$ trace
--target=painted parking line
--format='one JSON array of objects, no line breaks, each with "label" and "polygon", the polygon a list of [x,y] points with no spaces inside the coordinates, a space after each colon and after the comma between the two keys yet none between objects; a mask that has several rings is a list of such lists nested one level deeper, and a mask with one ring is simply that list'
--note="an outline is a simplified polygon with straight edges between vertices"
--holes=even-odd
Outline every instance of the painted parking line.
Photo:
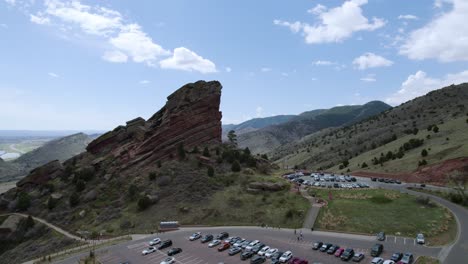
[{"label": "painted parking line", "polygon": [[99,263],[100,262],[104,264],[109,263],[116,263],[121,259],[117,256],[115,256],[107,254],[108,255],[98,256]]},{"label": "painted parking line", "polygon": [[395,245],[397,241],[397,237],[395,237],[394,241]]},{"label": "painted parking line", "polygon": [[404,243],[406,246],[406,238],[404,238]]},{"label": "painted parking line", "polygon": [[128,249],[133,249],[139,247],[143,246],[142,245],[146,246],[146,242],[142,242],[140,243],[127,246]]}]

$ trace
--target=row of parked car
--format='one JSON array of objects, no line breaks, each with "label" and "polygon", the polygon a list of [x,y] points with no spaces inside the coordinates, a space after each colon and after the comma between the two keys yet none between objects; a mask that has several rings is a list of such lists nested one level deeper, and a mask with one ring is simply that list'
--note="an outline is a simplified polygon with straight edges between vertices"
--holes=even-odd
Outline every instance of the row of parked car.
[{"label": "row of parked car", "polygon": [[200,239],[201,243],[207,243],[210,248],[216,247],[219,252],[227,250],[229,256],[240,254],[240,259],[244,261],[250,259],[250,264],[255,264],[264,263],[268,258],[272,264],[278,263],[299,264],[308,264],[308,261],[293,256],[292,251],[286,251],[284,252],[266,245],[258,240],[249,240],[239,237],[229,237],[228,232],[222,232],[215,237],[211,234],[207,234],[203,235],[199,232],[192,234],[189,238],[190,241],[194,241]]},{"label": "row of parked car", "polygon": [[[159,238],[155,238],[150,241],[149,242],[150,247],[147,248],[142,251],[142,255],[146,255],[151,254],[157,251],[158,250],[162,250],[171,247],[173,244],[172,240],[167,240],[163,241]],[[167,251],[168,258],[159,263],[162,264],[171,264],[175,263],[175,259],[173,256],[182,252],[182,248],[173,248]]]},{"label": "row of parked car", "polygon": [[373,177],[372,176],[371,181],[377,182],[377,181],[379,182],[395,184],[401,184],[401,181],[399,180],[384,178],[377,178]]},{"label": "row of parked car", "polygon": [[[347,261],[351,260],[355,262],[361,262],[365,257],[364,253],[360,252],[355,252],[354,249],[341,247],[339,245],[328,243],[324,243],[319,241],[314,243],[312,249],[332,255],[333,255],[342,259],[340,260]],[[398,252],[393,254],[389,260],[385,260],[379,256],[383,253],[384,247],[382,244],[376,243],[371,249],[371,256],[374,257],[371,262],[373,264],[412,264],[414,259],[413,255],[411,253],[407,253],[403,254]]]}]

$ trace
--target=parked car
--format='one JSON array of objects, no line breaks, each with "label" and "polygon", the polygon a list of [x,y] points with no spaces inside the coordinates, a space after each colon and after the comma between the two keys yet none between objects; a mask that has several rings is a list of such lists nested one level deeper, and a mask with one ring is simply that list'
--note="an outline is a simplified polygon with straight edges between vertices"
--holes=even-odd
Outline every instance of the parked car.
[{"label": "parked car", "polygon": [[375,181],[373,182],[377,181],[377,178],[372,177],[371,180],[371,181]]},{"label": "parked car", "polygon": [[412,264],[414,259],[413,254],[411,253],[405,253],[400,261],[398,261],[398,264]]},{"label": "parked car", "polygon": [[260,250],[264,247],[265,247],[265,244],[259,242],[258,244],[251,249],[251,251],[257,254],[258,254]]},{"label": "parked car", "polygon": [[317,250],[321,248],[323,244],[324,243],[319,241],[314,243],[312,248],[313,250]]},{"label": "parked car", "polygon": [[259,250],[257,254],[261,256],[264,256],[266,253],[270,248],[269,246],[265,246]]},{"label": "parked car", "polygon": [[292,252],[290,251],[286,251],[279,259],[280,263],[285,263],[290,260],[293,256]]},{"label": "parked car", "polygon": [[156,248],[154,247],[150,247],[146,249],[145,248],[142,252],[142,255],[146,255],[156,252]]},{"label": "parked car", "polygon": [[241,247],[242,245],[245,241],[245,239],[239,239],[232,245],[236,247]]},{"label": "parked car", "polygon": [[284,254],[284,252],[278,251],[272,255],[271,258],[271,262],[275,261],[273,260],[278,260],[279,262],[279,258]]},{"label": "parked car", "polygon": [[401,184],[401,181],[399,180],[394,181],[398,184]]},{"label": "parked car", "polygon": [[327,250],[327,254],[334,254],[339,247],[338,245],[333,245]]},{"label": "parked car", "polygon": [[380,256],[380,255],[383,251],[383,245],[381,244],[376,244],[372,247],[371,252],[371,256],[376,257]]},{"label": "parked car", "polygon": [[270,248],[265,254],[265,257],[268,258],[272,258],[273,255],[277,252],[278,252],[278,249],[274,248]]},{"label": "parked car", "polygon": [[377,240],[381,241],[385,241],[386,237],[385,232],[381,231],[383,232],[379,232],[377,235]]},{"label": "parked car", "polygon": [[172,246],[173,242],[172,244],[172,240],[166,240],[164,241],[159,245],[158,250],[161,250],[166,248]]},{"label": "parked car", "polygon": [[288,262],[288,264],[295,264],[301,260],[301,259],[297,257],[295,257],[291,258]]},{"label": "parked car", "polygon": [[261,242],[259,240],[255,240],[253,241],[247,245],[245,249],[250,251],[254,247]]},{"label": "parked car", "polygon": [[395,252],[397,253],[393,253],[390,259],[396,262],[400,260],[401,260],[401,259],[403,256],[403,254],[399,252]]},{"label": "parked car", "polygon": [[201,232],[197,232],[193,234],[189,237],[190,242],[191,241],[194,241],[200,239],[201,237]]},{"label": "parked car", "polygon": [[243,260],[246,260],[252,257],[255,253],[250,251],[246,251],[242,253],[240,257],[242,261]]},{"label": "parked car", "polygon": [[308,264],[308,261],[306,260],[300,259],[293,264]]},{"label": "parked car", "polygon": [[242,250],[240,247],[231,247],[228,253],[231,256],[235,255],[243,251]]},{"label": "parked car", "polygon": [[384,260],[383,258],[377,257],[375,258],[373,258],[371,262],[371,264],[383,264]]},{"label": "parked car", "polygon": [[340,257],[344,251],[346,249],[342,248],[340,248],[336,250],[335,255],[336,257]]},{"label": "parked car", "polygon": [[223,243],[219,248],[218,246],[218,250],[219,252],[224,251],[230,248],[231,245],[228,243]]},{"label": "parked car", "polygon": [[214,240],[210,243],[207,245],[211,248],[215,247],[221,244],[221,241],[217,239],[215,240]]},{"label": "parked car", "polygon": [[422,233],[418,233],[420,234],[417,234],[416,241],[418,244],[425,244],[425,239],[423,234]]},{"label": "parked car", "polygon": [[263,256],[255,255],[257,256],[252,257],[251,261],[249,262],[252,264],[257,264],[264,263],[266,260],[267,259]]},{"label": "parked car", "polygon": [[204,238],[201,239],[201,243],[206,243],[212,240],[213,240],[213,235],[209,234],[206,235],[202,237]]},{"label": "parked car", "polygon": [[333,245],[328,243],[327,244],[323,244],[320,249],[321,252],[325,252]]},{"label": "parked car", "polygon": [[222,232],[216,236],[217,241],[218,240],[222,240],[225,239],[229,237],[229,233],[225,232]]},{"label": "parked car", "polygon": [[385,264],[394,264],[396,263],[392,260],[386,260],[382,263]]},{"label": "parked car", "polygon": [[167,258],[161,262],[159,263],[162,264],[171,264],[175,263],[175,258],[173,257],[169,257]]},{"label": "parked car", "polygon": [[182,252],[182,249],[180,248],[173,248],[167,252],[168,257],[169,256],[172,256],[178,254]]},{"label": "parked car", "polygon": [[358,262],[362,261],[365,257],[366,256],[362,253],[356,253],[352,259],[352,261],[357,262]]},{"label": "parked car", "polygon": [[354,255],[354,250],[352,248],[348,248],[342,253],[343,254],[339,257],[343,260],[347,261],[351,259]]},{"label": "parked car", "polygon": [[245,248],[253,241],[245,241],[239,246],[243,249],[247,249]]},{"label": "parked car", "polygon": [[160,243],[161,243],[161,239],[159,238],[155,238],[149,242],[150,247],[151,246],[154,246]]}]

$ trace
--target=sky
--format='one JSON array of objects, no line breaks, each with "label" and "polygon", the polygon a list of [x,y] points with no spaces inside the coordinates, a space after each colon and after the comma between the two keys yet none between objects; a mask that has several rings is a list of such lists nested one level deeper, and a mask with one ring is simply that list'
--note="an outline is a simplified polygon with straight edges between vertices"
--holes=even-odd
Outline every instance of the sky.
[{"label": "sky", "polygon": [[235,1],[201,0],[77,1],[57,0],[0,0],[0,129],[57,130],[109,130],[139,116],[148,118],[165,104],[167,96],[186,83],[202,80],[219,80],[223,86],[221,108],[224,124],[241,122],[252,118],[283,114],[296,114],[310,110],[352,104],[362,104],[372,100],[380,100],[394,106],[438,88],[468,81],[468,0],[343,0],[239,0]]}]

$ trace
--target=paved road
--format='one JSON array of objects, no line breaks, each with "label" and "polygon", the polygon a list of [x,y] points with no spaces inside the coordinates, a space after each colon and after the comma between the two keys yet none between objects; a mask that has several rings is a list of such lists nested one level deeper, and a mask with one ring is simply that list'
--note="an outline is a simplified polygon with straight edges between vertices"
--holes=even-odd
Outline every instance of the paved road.
[{"label": "paved road", "polygon": [[[358,252],[366,253],[366,259],[361,263],[370,263],[371,259],[369,255],[371,246],[376,243],[375,237],[313,231],[302,229],[296,231],[296,236],[293,229],[277,229],[254,227],[214,227],[210,228],[189,228],[156,236],[162,239],[172,239],[174,247],[179,247],[183,249],[183,253],[175,257],[178,264],[215,264],[220,262],[229,263],[243,263],[238,255],[231,257],[225,252],[217,252],[216,248],[210,250],[206,244],[202,244],[198,241],[194,242],[187,241],[187,237],[195,231],[206,233],[216,234],[222,231],[227,231],[232,236],[240,236],[250,240],[258,239],[268,245],[284,251],[291,250],[295,256],[308,259],[309,263],[316,262],[335,264],[333,263],[344,263],[334,256],[311,250],[312,245],[316,240],[336,244],[342,247],[352,247]],[[121,261],[129,261],[133,264],[160,263],[166,256],[166,249],[146,256],[141,256],[141,251],[148,247],[149,238],[141,240],[131,241],[99,250],[97,252],[98,259],[104,264],[117,263]],[[428,248],[400,238],[396,240],[392,239],[382,242],[384,246],[383,257],[388,258],[394,252],[403,252],[410,251],[417,256],[422,255],[437,257],[441,248]],[[76,263],[78,259],[87,253],[81,254],[56,263],[67,264]],[[302,230],[303,240],[298,241],[297,236]]]}]

